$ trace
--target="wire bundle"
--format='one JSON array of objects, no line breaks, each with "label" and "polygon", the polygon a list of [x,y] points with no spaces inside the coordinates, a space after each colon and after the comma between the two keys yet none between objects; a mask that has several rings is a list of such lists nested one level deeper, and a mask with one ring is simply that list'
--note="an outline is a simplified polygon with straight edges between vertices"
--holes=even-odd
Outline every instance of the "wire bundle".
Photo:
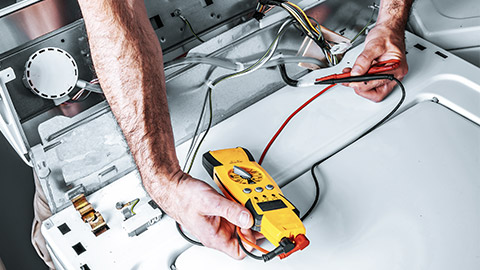
[{"label": "wire bundle", "polygon": [[[322,33],[320,24],[314,19],[306,15],[304,11],[294,3],[286,1],[275,1],[273,0],[265,1],[262,0],[258,2],[256,12],[254,16],[256,18],[262,18],[272,7],[277,6],[281,7],[289,13],[295,20],[300,26],[300,30],[306,35],[312,39],[322,50],[327,60],[330,65],[334,65],[338,64],[338,60],[336,56],[332,53],[331,49],[332,49],[331,45],[327,42]],[[315,24],[315,27],[312,23],[312,20]]]},{"label": "wire bundle", "polygon": [[[286,27],[292,23],[292,20],[287,20],[280,28],[277,35],[263,56],[250,66],[240,71],[218,77],[212,81],[207,82],[208,88],[204,100],[201,113],[199,118],[185,162],[184,171],[189,173],[192,168],[194,161],[199,150],[212,125],[213,117],[212,91],[219,83],[229,79],[246,75],[253,72],[266,65],[272,58],[277,48],[282,35],[286,32]],[[406,95],[404,87],[399,80],[392,75],[386,74],[368,75],[335,79],[321,80],[305,84],[292,79],[287,75],[284,63],[280,63],[279,67],[282,77],[287,84],[298,87],[302,86],[325,85],[330,85],[323,89],[302,105],[290,115],[272,138],[264,150],[259,161],[261,165],[269,149],[277,138],[293,117],[309,104],[338,83],[357,82],[361,82],[386,79],[395,81],[400,87],[402,95],[396,106],[383,118],[371,128],[366,131],[358,138],[354,142],[378,127],[390,118],[399,108],[403,102]],[[269,11],[274,6],[280,6],[289,12],[295,20],[301,27],[302,31],[316,42],[324,51],[330,64],[333,65],[337,63],[337,58],[330,51],[331,47],[325,40],[319,28],[321,26],[316,22],[316,27],[313,26],[310,20],[316,21],[313,18],[309,18],[299,7],[292,3],[284,1],[260,1],[257,6],[257,13],[261,12],[263,14]],[[249,241],[240,232],[239,228],[236,229],[237,237],[240,248],[250,257],[254,259],[267,261],[274,258],[279,254],[280,250],[275,249],[270,252]],[[313,164],[310,170],[312,175],[315,186],[315,197],[310,207],[301,218],[303,222],[312,212],[315,208],[319,200],[320,194],[320,188],[319,183],[314,171],[317,166],[338,152],[335,153]],[[209,118],[205,132],[201,138],[198,136],[203,119],[208,102]],[[181,226],[177,222],[177,228],[182,237],[192,244],[203,246],[202,243],[189,238],[182,230]],[[261,257],[250,252],[244,247],[243,242],[264,253]],[[365,31],[365,26],[355,38]],[[230,67],[234,63],[227,63],[226,66]],[[368,21],[367,26],[371,23],[372,18]],[[345,145],[343,149],[352,143]],[[199,62],[205,61],[200,58]],[[186,170],[189,162],[188,170]]]},{"label": "wire bundle", "polygon": [[[87,99],[91,93],[91,92],[84,88],[83,88],[76,93],[71,99],[71,100],[75,102],[76,101],[78,102],[83,101]],[[95,78],[90,81],[91,84],[99,84],[99,82],[98,78]],[[87,94],[82,97],[82,96],[86,91],[87,93]]]}]

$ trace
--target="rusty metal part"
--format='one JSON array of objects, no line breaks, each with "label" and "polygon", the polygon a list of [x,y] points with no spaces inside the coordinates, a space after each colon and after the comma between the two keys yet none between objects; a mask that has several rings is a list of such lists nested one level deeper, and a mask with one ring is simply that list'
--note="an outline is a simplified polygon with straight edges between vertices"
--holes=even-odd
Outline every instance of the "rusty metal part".
[{"label": "rusty metal part", "polygon": [[98,236],[103,233],[109,229],[104,219],[100,213],[96,211],[93,207],[87,200],[84,194],[80,194],[71,200],[75,208],[80,214],[82,219],[85,223],[89,223],[95,236]]}]

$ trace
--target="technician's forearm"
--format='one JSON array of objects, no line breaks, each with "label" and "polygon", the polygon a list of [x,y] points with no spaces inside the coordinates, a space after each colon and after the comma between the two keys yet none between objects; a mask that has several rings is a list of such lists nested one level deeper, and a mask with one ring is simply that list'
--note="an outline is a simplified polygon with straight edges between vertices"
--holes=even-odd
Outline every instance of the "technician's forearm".
[{"label": "technician's forearm", "polygon": [[110,0],[78,0],[80,5],[87,29],[92,53],[92,58],[105,95],[116,118],[126,138],[147,190],[158,203],[167,199],[166,191],[171,186],[175,186],[178,178],[182,175],[175,152],[173,135],[167,102],[161,47],[148,19],[143,0],[130,0],[126,1]]},{"label": "technician's forearm", "polygon": [[377,25],[384,25],[390,28],[395,31],[404,32],[413,0],[381,0],[379,13],[377,21]]}]

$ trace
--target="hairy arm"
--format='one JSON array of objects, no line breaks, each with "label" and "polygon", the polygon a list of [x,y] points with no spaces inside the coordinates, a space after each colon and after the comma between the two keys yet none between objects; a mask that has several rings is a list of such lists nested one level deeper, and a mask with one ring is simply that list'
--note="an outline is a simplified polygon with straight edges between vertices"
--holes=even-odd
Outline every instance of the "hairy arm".
[{"label": "hairy arm", "polygon": [[[408,73],[408,66],[406,61],[405,48],[404,33],[410,10],[413,0],[382,0],[380,6],[379,14],[377,20],[376,26],[369,32],[365,41],[365,50],[360,54],[351,70],[351,75],[364,75],[373,63],[392,59],[397,59],[401,61],[400,67],[396,70],[392,72],[396,78],[401,79]],[[372,81],[367,83],[351,83],[347,85],[353,88],[357,94],[376,102],[383,100],[392,90],[396,82],[386,81]],[[344,72],[350,71],[350,69],[345,69]]]},{"label": "hairy arm", "polygon": [[238,242],[234,236],[234,224],[246,229],[252,226],[253,221],[248,210],[222,197],[208,185],[182,172],[176,156],[173,135],[167,101],[165,80],[161,47],[148,19],[143,0],[79,0],[88,34],[94,65],[105,95],[126,139],[141,175],[144,186],[150,195],[168,215],[175,219],[207,246],[218,249],[238,259],[245,256],[238,246]]}]

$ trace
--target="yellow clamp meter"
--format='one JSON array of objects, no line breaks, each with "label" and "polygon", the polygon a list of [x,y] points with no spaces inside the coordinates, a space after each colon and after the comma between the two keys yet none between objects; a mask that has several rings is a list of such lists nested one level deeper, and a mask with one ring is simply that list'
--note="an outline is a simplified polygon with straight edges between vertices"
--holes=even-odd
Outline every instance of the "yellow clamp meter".
[{"label": "yellow clamp meter", "polygon": [[299,217],[299,212],[292,203],[286,199],[278,186],[271,177],[254,159],[250,152],[243,148],[240,147],[236,148],[206,152],[203,156],[203,165],[215,182],[220,188],[226,197],[243,205],[250,211],[254,218],[254,224],[252,229],[261,233],[265,236],[267,240],[277,247],[282,247],[281,253],[277,254],[282,259],[296,251],[304,249],[309,244],[309,240],[305,236],[306,231],[302,222]]}]

